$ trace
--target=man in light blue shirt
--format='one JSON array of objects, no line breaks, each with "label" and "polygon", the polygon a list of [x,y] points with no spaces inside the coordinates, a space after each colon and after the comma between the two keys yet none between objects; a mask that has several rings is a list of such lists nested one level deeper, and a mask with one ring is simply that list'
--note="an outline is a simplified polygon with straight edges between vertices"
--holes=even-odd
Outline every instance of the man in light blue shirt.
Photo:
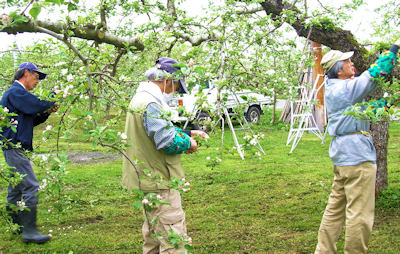
[{"label": "man in light blue shirt", "polygon": [[396,62],[400,41],[383,53],[375,63],[358,77],[354,78],[354,66],[350,59],[354,52],[343,53],[336,50],[332,50],[323,56],[321,63],[328,80],[325,89],[325,98],[329,119],[328,133],[333,137],[329,150],[329,155],[333,162],[334,180],[331,194],[320,225],[318,236],[318,244],[314,253],[337,253],[336,244],[344,224],[346,225],[344,253],[367,253],[368,247],[368,241],[371,234],[374,220],[376,167],[376,152],[371,135],[369,122],[356,119],[352,116],[343,114],[356,104],[361,102],[376,88],[377,84],[372,78],[386,77],[392,70]]}]

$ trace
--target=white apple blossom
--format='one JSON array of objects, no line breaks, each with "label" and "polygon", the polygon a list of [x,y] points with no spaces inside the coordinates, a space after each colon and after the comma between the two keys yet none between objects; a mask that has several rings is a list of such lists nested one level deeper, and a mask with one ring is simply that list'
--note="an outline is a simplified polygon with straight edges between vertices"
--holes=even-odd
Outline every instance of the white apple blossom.
[{"label": "white apple blossom", "polygon": [[62,75],[66,75],[68,73],[68,69],[62,69],[61,72]]},{"label": "white apple blossom", "polygon": [[16,203],[18,207],[23,207],[21,208],[25,207],[25,202],[21,201],[17,201]]},{"label": "white apple blossom", "polygon": [[47,125],[46,128],[47,132],[48,131],[52,129],[52,126],[51,125]]},{"label": "white apple blossom", "polygon": [[168,43],[171,43],[175,41],[177,39],[174,37],[169,37],[164,40]]},{"label": "white apple blossom", "polygon": [[274,75],[275,73],[275,71],[271,69],[272,70],[268,70],[267,73],[269,75]]},{"label": "white apple blossom", "polygon": [[145,197],[142,201],[142,204],[148,204],[149,202]]},{"label": "white apple blossom", "polygon": [[191,59],[190,58],[188,66],[189,65],[191,67],[195,65],[194,61]]},{"label": "white apple blossom", "polygon": [[6,114],[7,113],[9,112],[9,109],[6,107],[4,107],[3,110]]},{"label": "white apple blossom", "polygon": [[70,82],[74,79],[74,76],[71,74],[70,73],[67,77],[67,81]]},{"label": "white apple blossom", "polygon": [[54,65],[56,67],[61,66],[67,63],[64,62],[59,62]]},{"label": "white apple blossom", "polygon": [[121,138],[125,140],[126,138],[127,140],[127,135],[124,133],[123,133],[119,136],[121,136]]}]

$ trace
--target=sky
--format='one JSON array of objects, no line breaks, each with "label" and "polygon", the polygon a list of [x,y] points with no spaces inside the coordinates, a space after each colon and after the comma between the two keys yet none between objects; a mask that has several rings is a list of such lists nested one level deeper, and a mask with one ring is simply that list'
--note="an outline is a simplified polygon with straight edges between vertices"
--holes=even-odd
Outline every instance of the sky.
[{"label": "sky", "polygon": [[[371,30],[370,25],[367,20],[375,20],[379,17],[372,11],[380,5],[382,1],[370,0],[364,0],[366,4],[361,8],[354,13],[352,20],[343,27],[344,29],[349,30],[355,35],[357,39],[362,40],[369,39],[369,33],[372,29]],[[13,47],[15,41],[19,49],[21,49],[36,42],[49,37],[49,36],[45,34],[31,33],[20,33],[15,36],[4,33],[0,33],[0,52],[9,49]],[[183,8],[188,10],[189,15],[199,15],[202,11],[202,7],[206,6],[207,1],[187,0],[184,4]],[[317,0],[312,0],[308,2],[312,5],[317,4]],[[347,0],[336,0],[335,3],[339,4]],[[323,3],[330,2],[333,2],[329,0],[319,0]],[[40,13],[39,19],[43,18],[44,13]]]}]

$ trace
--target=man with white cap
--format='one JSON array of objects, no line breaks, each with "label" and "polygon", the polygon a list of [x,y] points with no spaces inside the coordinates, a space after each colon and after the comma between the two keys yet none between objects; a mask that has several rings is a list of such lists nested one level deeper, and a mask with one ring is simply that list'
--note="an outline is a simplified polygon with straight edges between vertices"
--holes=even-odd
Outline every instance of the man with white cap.
[{"label": "man with white cap", "polygon": [[376,88],[377,84],[372,78],[385,77],[390,74],[396,63],[398,49],[400,45],[400,40],[388,50],[383,53],[375,63],[358,77],[354,78],[354,67],[350,59],[354,52],[343,53],[336,50],[332,50],[325,54],[321,63],[328,80],[325,89],[325,98],[329,119],[328,133],[333,137],[329,150],[329,155],[333,163],[334,179],[331,194],[321,222],[318,234],[318,242],[315,253],[337,253],[336,244],[344,223],[346,227],[344,253],[367,253],[369,238],[371,234],[374,220],[375,197],[376,161],[376,152],[371,135],[369,122],[356,119],[349,115],[342,115],[356,103],[360,103]]},{"label": "man with white cap", "polygon": [[[37,216],[37,206],[39,198],[39,185],[29,159],[26,155],[26,151],[31,152],[33,149],[32,144],[34,127],[46,121],[51,113],[57,111],[59,105],[55,104],[54,100],[42,100],[30,92],[36,87],[40,80],[44,80],[47,74],[39,70],[33,63],[25,62],[20,65],[14,76],[14,81],[12,86],[6,90],[1,99],[0,105],[9,112],[17,115],[13,117],[17,124],[16,131],[11,128],[3,128],[0,132],[0,138],[3,144],[2,148],[5,159],[14,172],[18,172],[24,175],[23,181],[16,186],[9,185],[7,199],[8,204],[7,209],[14,223],[20,225],[21,229],[17,232],[22,234],[22,240],[27,243],[43,243],[48,241],[50,237],[46,235],[41,235],[37,230],[36,222]],[[28,209],[21,212],[16,211],[15,207],[23,201]],[[52,92],[53,95],[63,91]]]},{"label": "man with white cap", "polygon": [[[141,83],[131,101],[126,119],[125,133],[129,139],[130,146],[127,150],[127,156],[132,160],[136,159],[141,161],[135,168],[126,157],[123,161],[123,174],[122,179],[124,187],[130,190],[134,189],[142,191],[146,195],[151,195],[158,200],[153,200],[147,196],[142,201],[144,208],[145,221],[142,228],[144,240],[143,249],[143,254],[168,253],[187,253],[183,243],[175,245],[168,241],[172,232],[190,242],[186,232],[185,215],[182,208],[180,192],[172,188],[169,183],[175,179],[181,180],[185,176],[181,165],[180,154],[185,153],[194,153],[197,149],[197,144],[192,136],[198,135],[204,138],[209,138],[205,132],[196,130],[188,131],[176,127],[166,118],[169,107],[168,102],[176,91],[180,93],[188,93],[184,81],[176,75],[180,69],[177,61],[171,58],[164,57],[157,60],[155,66],[146,71],[145,76],[150,81]],[[168,202],[170,204],[157,204],[153,202]]]}]

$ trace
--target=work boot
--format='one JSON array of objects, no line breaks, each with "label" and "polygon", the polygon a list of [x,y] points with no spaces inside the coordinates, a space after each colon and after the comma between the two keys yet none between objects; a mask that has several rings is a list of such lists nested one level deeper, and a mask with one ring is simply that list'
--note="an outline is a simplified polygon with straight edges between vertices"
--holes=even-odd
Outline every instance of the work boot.
[{"label": "work boot", "polygon": [[22,232],[22,227],[21,229],[22,224],[21,223],[18,212],[14,211],[7,205],[6,208],[6,210],[8,214],[12,219],[13,224],[17,224],[19,226],[18,230],[12,232],[15,234],[21,234]]},{"label": "work boot", "polygon": [[22,233],[22,238],[23,242],[28,243],[32,242],[33,243],[44,243],[50,240],[50,236],[40,234],[37,230],[36,226],[37,212],[37,207],[35,206],[30,206],[32,207],[27,207],[31,210],[29,211],[25,210],[21,212],[20,217],[23,226]]}]

